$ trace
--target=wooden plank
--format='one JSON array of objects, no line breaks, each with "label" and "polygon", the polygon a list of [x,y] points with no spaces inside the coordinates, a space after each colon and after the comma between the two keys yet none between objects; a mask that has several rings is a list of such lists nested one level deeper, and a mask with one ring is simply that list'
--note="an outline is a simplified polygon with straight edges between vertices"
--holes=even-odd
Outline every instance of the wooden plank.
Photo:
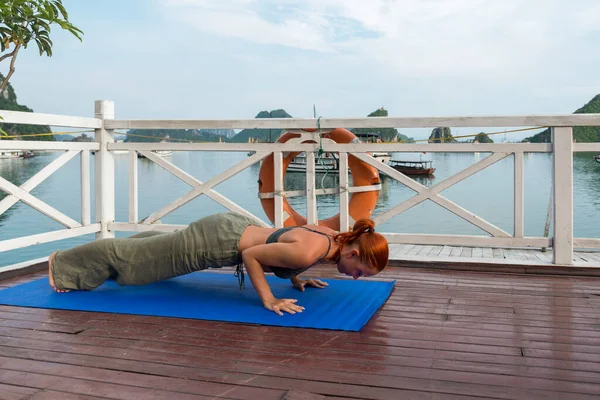
[{"label": "wooden plank", "polygon": [[473,249],[472,247],[472,257],[479,258],[483,258],[483,248],[478,247],[474,247]]},{"label": "wooden plank", "polygon": [[204,194],[225,207],[231,210],[251,218],[264,225],[265,224],[262,220],[215,191],[213,187],[234,176],[248,167],[266,157],[269,153],[257,153],[238,163],[234,166],[205,182],[201,182],[184,171],[157,155],[150,152],[141,151],[141,153],[154,162],[193,187],[193,189],[184,195],[143,219],[144,224],[151,224],[155,222],[159,219],[183,206],[197,197]]},{"label": "wooden plank", "polygon": [[446,246],[446,245],[442,247],[442,249],[438,255],[439,257],[448,256],[449,256],[453,249],[453,247],[451,246]]},{"label": "wooden plank", "polygon": [[[113,150],[142,151],[163,150],[186,151],[249,152],[247,151],[266,152],[280,151],[285,152],[316,152],[321,148],[327,152],[344,152],[356,154],[362,154],[374,152],[442,152],[471,153],[475,152],[510,153],[517,151],[536,153],[551,153],[551,144],[543,143],[526,143],[465,144],[461,143],[449,144],[416,144],[396,143],[374,144],[369,143],[351,144],[339,144],[324,139],[322,145],[318,143],[296,143],[291,140],[285,143],[218,143],[214,142],[208,143],[177,143],[173,142],[161,143],[156,142],[115,143],[109,144],[108,149]],[[386,164],[379,163],[379,167],[387,174]],[[0,148],[4,148],[5,144],[0,141]]]},{"label": "wooden plank", "polygon": [[427,256],[432,257],[437,257],[442,251],[444,247],[445,246],[433,246],[432,250],[427,254]]},{"label": "wooden plank", "polygon": [[114,129],[106,127],[106,121],[114,119],[115,113],[115,109],[114,102],[97,100],[95,103],[95,117],[100,119],[104,122],[102,126],[96,129],[94,135],[99,148],[94,157],[94,172],[95,176],[94,180],[95,204],[95,221],[100,224],[100,230],[96,234],[96,239],[115,238],[114,232],[108,230],[108,222],[115,221],[115,168],[114,153],[108,150],[108,143],[114,143]]},{"label": "wooden plank", "polygon": [[93,129],[102,127],[102,120],[98,118],[92,118],[68,116],[49,114],[27,112],[15,111],[0,110],[0,115],[3,119],[3,123],[25,124],[38,125],[46,125],[63,127],[84,128]]},{"label": "wooden plank", "polygon": [[138,161],[137,152],[131,150],[128,155],[128,164],[129,168],[128,171],[129,175],[128,186],[128,223],[137,223],[139,219],[138,180]]},{"label": "wooden plank", "polygon": [[274,226],[277,228],[283,228],[284,224],[284,211],[283,207],[284,201],[284,197],[282,193],[284,190],[283,165],[283,156],[282,152],[273,152],[274,161],[273,159],[274,165],[274,213]]},{"label": "wooden plank", "polygon": [[44,202],[33,196],[28,192],[13,184],[0,176],[0,189],[20,200],[34,209],[47,216],[66,227],[73,228],[81,226],[81,224]]},{"label": "wooden plank", "polygon": [[451,251],[449,255],[449,256],[454,257],[459,257],[462,253],[463,247],[454,247]]},{"label": "wooden plank", "polygon": [[524,237],[524,192],[525,188],[524,165],[524,156],[523,152],[517,152],[514,153],[514,232],[513,236],[519,238]]},{"label": "wooden plank", "polygon": [[464,247],[460,255],[462,257],[469,258],[473,257],[472,256],[473,249],[470,247]]},{"label": "wooden plank", "polygon": [[44,141],[26,141],[2,140],[0,143],[0,150],[36,150],[41,151],[45,150],[58,151],[95,151],[99,149],[98,143],[91,142],[87,143],[83,142],[62,142],[58,141],[54,142]]},{"label": "wooden plank", "polygon": [[[23,190],[29,193],[69,161],[76,156],[80,152],[71,150],[61,155],[52,161],[19,187]],[[20,200],[20,198],[10,194],[0,201],[0,215],[1,215]]]},{"label": "wooden plank", "polygon": [[600,152],[600,143],[574,143],[573,146],[573,151],[576,152]]},{"label": "wooden plank", "polygon": [[[418,194],[381,214],[375,218],[375,222],[379,224],[391,219],[401,213],[426,200],[431,199],[435,196],[445,200],[439,193],[445,190],[484,169],[509,155],[509,153],[495,153],[442,181],[428,188],[415,182],[407,181],[407,177],[403,174],[399,173],[389,166],[383,165],[382,170],[389,176],[403,183],[408,187],[416,191]],[[376,160],[374,164],[366,155],[357,155],[360,159],[371,164],[379,169],[381,163]]]},{"label": "wooden plank", "polygon": [[91,176],[90,151],[81,151],[80,161],[81,181],[81,225],[86,226],[91,224]]},{"label": "wooden plank", "polygon": [[100,224],[93,224],[86,226],[82,226],[74,228],[60,230],[27,236],[19,238],[0,241],[0,252],[27,247],[33,244],[38,244],[51,242],[85,235],[97,232],[100,230]]},{"label": "wooden plank", "polygon": [[416,255],[422,250],[423,246],[419,245],[416,245],[410,249],[410,250],[405,254],[409,256],[412,255]]},{"label": "wooden plank", "polygon": [[0,399],[5,400],[22,400],[31,399],[32,397],[39,390],[35,389],[26,387],[10,385],[11,384],[0,384]]},{"label": "wooden plank", "polygon": [[480,247],[534,247],[538,248],[543,247],[549,247],[551,242],[550,238],[536,237],[519,238],[509,237],[494,237],[470,235],[447,235],[425,234],[412,234],[390,233],[383,233],[390,243],[416,244],[439,245],[448,245]]},{"label": "wooden plank", "polygon": [[339,152],[339,187],[340,193],[339,197],[340,207],[340,232],[346,232],[350,230],[351,226],[351,222],[349,214],[349,196],[348,189],[349,191],[348,160],[348,153],[344,152]]},{"label": "wooden plank", "polygon": [[[107,129],[197,129],[201,128],[222,129],[243,129],[247,128],[274,129],[299,129],[310,128],[333,129],[341,126],[361,128],[432,128],[440,126],[467,127],[517,127],[530,126],[534,127],[555,126],[600,126],[600,117],[596,114],[567,114],[565,115],[494,116],[460,116],[438,117],[393,117],[363,118],[274,118],[262,119],[174,120],[113,120],[105,122]],[[3,111],[0,115],[10,115],[9,112]],[[483,153],[487,150],[479,150]]]},{"label": "wooden plank", "polygon": [[429,253],[433,250],[433,246],[422,246],[421,250],[416,254],[422,256],[427,257]]},{"label": "wooden plank", "polygon": [[[391,297],[361,332],[343,332],[223,323],[207,321],[0,306],[0,384],[23,384],[37,390],[63,391],[71,395],[97,393],[109,398],[118,392],[120,398],[150,395],[139,390],[159,390],[151,396],[176,398],[180,395],[243,398],[282,398],[291,391],[295,394],[374,399],[491,397],[501,399],[540,398],[593,398],[600,387],[598,307],[590,296],[600,288],[600,279],[553,276],[531,276],[428,269],[388,268],[379,277],[397,279]],[[45,389],[43,383],[59,377],[68,376],[70,387]],[[331,268],[315,267],[313,276],[332,276]],[[2,282],[12,285],[32,278],[23,277]],[[6,370],[15,375],[4,376]],[[267,391],[264,395],[252,391]]]},{"label": "wooden plank", "polygon": [[573,265],[573,129],[570,127],[556,127],[551,129],[553,148],[553,190],[554,206],[553,247],[554,263],[562,265]]},{"label": "wooden plank", "polygon": [[317,202],[316,195],[314,189],[316,188],[315,179],[316,172],[315,171],[315,152],[306,153],[306,196],[307,224],[314,225],[318,224],[317,206]]},{"label": "wooden plank", "polygon": [[411,250],[417,246],[414,245],[404,245],[402,249],[394,255],[396,257],[400,257],[405,255]]},{"label": "wooden plank", "polygon": [[97,400],[102,398],[94,396],[79,394],[70,394],[68,393],[49,390],[40,390],[30,397],[25,400]]}]

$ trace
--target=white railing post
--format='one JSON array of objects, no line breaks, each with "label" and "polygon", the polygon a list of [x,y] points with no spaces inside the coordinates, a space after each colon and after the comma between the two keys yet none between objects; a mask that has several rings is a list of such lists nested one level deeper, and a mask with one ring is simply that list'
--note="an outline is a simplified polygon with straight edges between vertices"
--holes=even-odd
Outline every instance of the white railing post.
[{"label": "white railing post", "polygon": [[138,159],[136,151],[130,151],[129,154],[129,223],[137,223],[139,220],[139,213],[138,190]]},{"label": "white railing post", "polygon": [[282,194],[284,190],[283,171],[283,156],[281,151],[277,151],[273,153],[274,157],[274,190],[275,194],[274,196],[275,220],[274,224],[276,228],[282,228],[284,223],[283,206],[283,200],[284,198]]},{"label": "white railing post", "polygon": [[317,202],[315,190],[316,190],[316,181],[315,158],[315,153],[311,151],[312,152],[306,152],[306,185],[307,207],[307,224],[314,225],[318,225]]},{"label": "white railing post", "polygon": [[349,192],[348,159],[348,153],[344,152],[339,152],[339,182],[340,194],[339,198],[340,204],[340,232],[347,232],[350,226],[349,213]]},{"label": "white railing post", "polygon": [[566,265],[573,265],[573,131],[572,127],[551,127],[553,148],[553,168],[554,214],[553,251],[553,260],[554,264]]},{"label": "white railing post", "polygon": [[525,188],[524,179],[524,153],[517,150],[514,154],[514,232],[513,236],[516,238],[524,238],[524,186]]},{"label": "white railing post", "polygon": [[114,156],[107,148],[107,143],[114,143],[114,129],[104,129],[105,121],[109,119],[114,119],[115,115],[114,110],[114,102],[99,100],[95,102],[95,117],[102,120],[102,127],[95,130],[95,141],[99,143],[100,147],[95,156],[95,206],[96,222],[101,224],[101,230],[96,235],[96,239],[113,238],[115,233],[108,230],[108,224],[115,221],[115,175]]}]

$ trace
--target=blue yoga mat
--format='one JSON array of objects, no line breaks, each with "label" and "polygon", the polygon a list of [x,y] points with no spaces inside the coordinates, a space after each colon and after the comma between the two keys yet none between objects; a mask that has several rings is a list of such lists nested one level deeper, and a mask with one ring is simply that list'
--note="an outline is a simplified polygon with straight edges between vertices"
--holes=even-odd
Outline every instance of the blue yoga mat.
[{"label": "blue yoga mat", "polygon": [[290,281],[267,275],[267,279],[276,298],[294,298],[298,300],[298,304],[306,308],[302,313],[278,315],[265,309],[248,279],[245,288],[240,292],[237,279],[230,274],[207,272],[199,272],[144,286],[120,286],[111,280],[93,291],[83,292],[56,293],[48,284],[47,278],[26,283],[0,291],[0,304],[16,306],[157,316],[172,317],[280,326],[355,331],[359,331],[388,298],[395,282],[387,282],[352,280],[325,280],[329,285],[326,289],[308,288],[303,293],[292,287]]}]

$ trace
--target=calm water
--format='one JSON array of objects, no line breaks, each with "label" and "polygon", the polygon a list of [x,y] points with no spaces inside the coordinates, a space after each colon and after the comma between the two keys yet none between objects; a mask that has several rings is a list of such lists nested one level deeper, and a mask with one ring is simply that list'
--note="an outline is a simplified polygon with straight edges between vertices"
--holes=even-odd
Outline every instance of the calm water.
[{"label": "calm water", "polygon": [[[513,229],[513,160],[512,155],[443,192],[447,198],[510,233]],[[574,228],[576,237],[600,238],[600,164],[595,162],[590,153],[579,153],[574,156]],[[378,230],[386,232],[446,234],[483,234],[485,233],[430,201],[418,205],[380,226]],[[547,154],[525,154],[525,234],[529,236],[542,236],[550,193],[551,173],[551,156]],[[191,188],[145,158],[139,161],[139,215],[144,217],[185,194]],[[31,192],[37,197],[74,219],[80,221],[80,164],[78,156]],[[0,217],[0,241],[64,228],[44,215],[19,202]],[[201,180],[205,181],[247,157],[245,153],[191,152],[175,152],[169,159],[176,165]],[[265,216],[257,196],[258,165],[254,165],[215,188],[220,193],[266,221]],[[394,159],[432,159],[436,169],[434,178],[417,180],[424,185],[431,185],[452,175],[487,156],[487,154],[432,153],[426,154],[394,154]],[[61,153],[46,153],[31,159],[0,159],[0,175],[19,186]],[[66,248],[92,240],[93,234],[82,237],[0,253],[0,267],[48,255],[52,250]],[[162,219],[164,223],[186,224],[200,217],[225,209],[204,195]],[[382,188],[375,213],[380,214],[412,196],[414,192],[393,179],[382,176]],[[127,221],[128,182],[127,155],[116,155],[116,221]],[[338,196],[331,195],[318,197],[319,218],[327,217],[338,213]],[[304,175],[291,173],[286,178],[285,189],[301,189],[304,185]],[[338,184],[338,175],[321,175],[317,177],[317,186],[330,187]],[[297,210],[305,215],[305,197],[289,199]],[[118,233],[119,237],[130,233]]]}]

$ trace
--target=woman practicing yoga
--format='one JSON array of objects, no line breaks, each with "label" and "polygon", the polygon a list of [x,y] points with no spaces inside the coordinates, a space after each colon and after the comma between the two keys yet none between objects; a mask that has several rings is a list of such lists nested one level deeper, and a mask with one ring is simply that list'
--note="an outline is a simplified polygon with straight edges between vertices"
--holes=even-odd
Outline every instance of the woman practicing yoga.
[{"label": "woman practicing yoga", "polygon": [[113,279],[121,285],[143,285],[206,269],[237,265],[236,274],[242,287],[244,278],[243,264],[265,308],[279,314],[301,312],[304,308],[296,304],[296,299],[278,299],[274,297],[265,277],[265,272],[272,272],[280,278],[290,278],[294,286],[303,292],[306,285],[324,289],[327,284],[319,280],[301,279],[296,276],[318,263],[335,263],[339,272],[355,278],[373,276],[383,270],[388,260],[388,243],[382,235],[374,232],[374,223],[370,220],[358,220],[350,232],[338,233],[327,227],[311,225],[278,229],[261,227],[255,220],[232,212],[226,212],[205,217],[194,222],[184,229],[170,233],[144,232],[127,238],[98,240],[67,250],[51,253],[49,260],[49,283],[58,293],[73,290],[91,290],[101,285],[108,279]]}]

